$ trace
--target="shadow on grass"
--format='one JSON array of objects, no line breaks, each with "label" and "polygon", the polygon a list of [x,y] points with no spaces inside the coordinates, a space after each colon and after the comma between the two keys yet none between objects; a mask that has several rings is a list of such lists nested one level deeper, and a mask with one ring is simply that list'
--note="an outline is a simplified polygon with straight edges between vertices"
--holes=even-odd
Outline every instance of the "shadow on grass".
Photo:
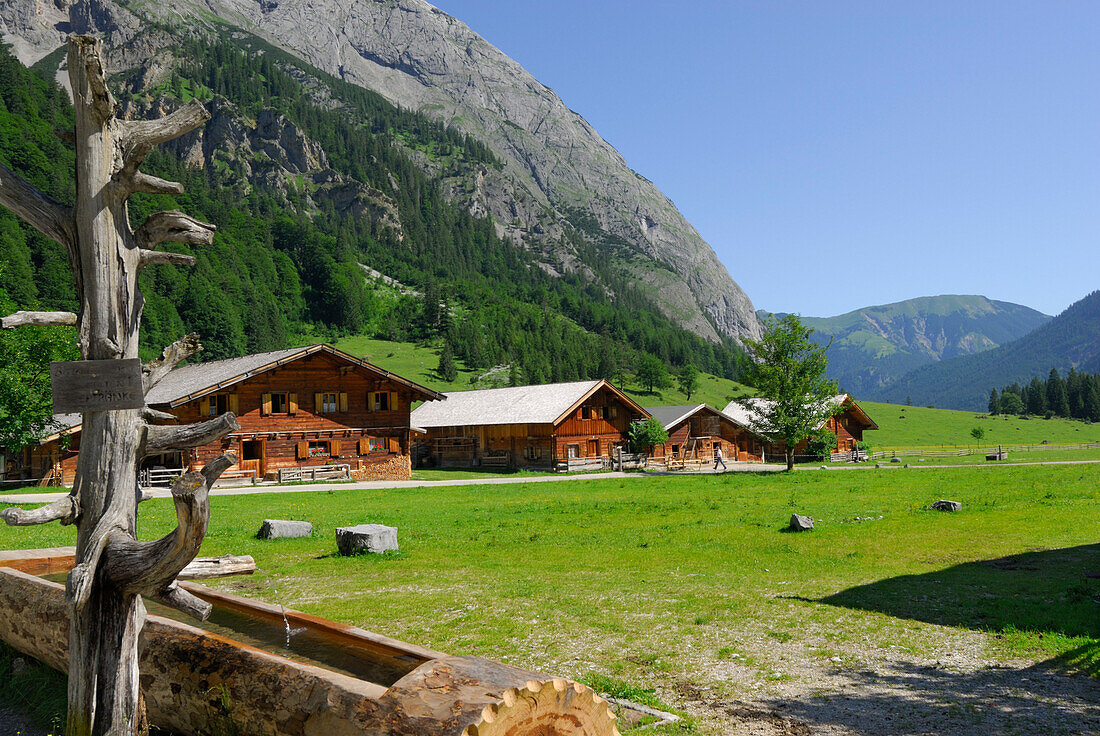
[{"label": "shadow on grass", "polygon": [[849,608],[882,612],[895,617],[998,633],[1033,632],[1039,634],[1100,639],[1100,543],[1061,549],[1038,551],[957,565],[931,573],[901,576],[851,588],[824,598],[820,602]]}]

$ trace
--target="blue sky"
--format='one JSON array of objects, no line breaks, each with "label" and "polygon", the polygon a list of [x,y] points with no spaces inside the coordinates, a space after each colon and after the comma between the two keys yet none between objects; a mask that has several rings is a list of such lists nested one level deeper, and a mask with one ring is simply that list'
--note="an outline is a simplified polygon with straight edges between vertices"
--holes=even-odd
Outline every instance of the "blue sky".
[{"label": "blue sky", "polygon": [[709,243],[758,308],[822,317],[869,305],[934,294],[972,293],[1027,305],[1053,315],[1100,284],[1100,2],[752,2],[621,0],[439,0],[434,4],[463,21],[550,87],[673,201]]}]

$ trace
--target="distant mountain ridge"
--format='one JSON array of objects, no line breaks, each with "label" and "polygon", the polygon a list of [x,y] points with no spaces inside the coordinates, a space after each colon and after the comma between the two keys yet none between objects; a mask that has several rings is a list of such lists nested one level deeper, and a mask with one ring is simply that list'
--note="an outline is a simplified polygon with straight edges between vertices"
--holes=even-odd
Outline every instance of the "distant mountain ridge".
[{"label": "distant mountain ridge", "polygon": [[899,403],[910,397],[915,404],[980,411],[986,408],[990,390],[1014,382],[1025,382],[1036,376],[1045,377],[1052,367],[1064,375],[1071,368],[1090,373],[1100,372],[1100,291],[1094,291],[1055,317],[1021,338],[981,353],[961,356],[938,363],[922,366],[899,378],[880,394],[882,400]]},{"label": "distant mountain ridge", "polygon": [[1050,320],[1049,316],[1028,307],[974,295],[941,295],[916,298],[883,305],[871,306],[829,318],[803,317],[801,322],[815,330],[814,340],[823,345],[831,344],[828,351],[829,365],[828,376],[838,381],[842,389],[864,399],[878,400],[898,378],[923,365],[988,350],[1021,337]]}]

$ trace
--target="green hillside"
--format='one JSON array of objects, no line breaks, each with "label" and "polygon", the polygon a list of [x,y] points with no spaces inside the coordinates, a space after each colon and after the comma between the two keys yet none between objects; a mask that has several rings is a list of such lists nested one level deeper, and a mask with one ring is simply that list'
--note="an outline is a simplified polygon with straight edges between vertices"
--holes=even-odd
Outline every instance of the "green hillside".
[{"label": "green hillside", "polygon": [[[472,370],[459,360],[458,378],[451,382],[443,380],[437,372],[440,348],[427,345],[380,340],[359,336],[341,338],[335,342],[335,347],[354,355],[365,358],[380,367],[438,391],[456,391],[507,385],[508,371],[504,370],[496,374],[497,382],[487,380],[479,384],[471,383],[486,373]],[[677,405],[705,403],[722,410],[732,397],[749,394],[753,389],[736,382],[709,374],[699,373],[699,388],[689,400],[678,388],[674,387],[649,393],[627,376],[624,391],[641,406]],[[312,340],[304,340],[301,344],[308,344]]]},{"label": "green hillside", "polygon": [[[280,348],[305,338],[329,340],[356,335],[402,341],[449,341],[458,357],[477,370],[512,362],[527,383],[585,379],[629,369],[642,354],[654,354],[671,369],[689,363],[716,375],[737,376],[742,352],[732,341],[714,345],[670,322],[647,294],[608,270],[598,248],[581,248],[583,268],[555,276],[540,268],[531,252],[497,236],[494,223],[447,202],[439,179],[467,169],[500,165],[485,146],[429,118],[390,105],[381,96],[331,77],[244,33],[218,38],[177,38],[160,60],[168,69],[134,70],[111,79],[118,98],[138,115],[169,109],[189,98],[201,98],[216,115],[202,130],[209,153],[201,169],[182,163],[187,141],[166,145],[146,159],[148,173],[185,184],[184,196],[135,195],[129,211],[135,224],[155,210],[177,209],[218,226],[214,245],[202,248],[178,247],[199,259],[194,269],[160,266],[142,273],[141,286],[147,300],[142,325],[143,354],[149,355],[191,330],[201,334],[207,360]],[[52,133],[71,125],[71,106],[57,84],[26,69],[5,50],[0,57],[0,161],[62,201],[72,201],[73,150]],[[75,290],[61,250],[4,211],[0,215],[0,248],[9,295],[22,308],[74,310]],[[305,141],[317,168],[303,174],[279,167],[282,141]],[[363,263],[418,290],[420,295],[382,295],[364,279]],[[261,119],[272,129],[254,150],[246,146]]]},{"label": "green hillside", "polygon": [[842,389],[859,396],[877,397],[901,376],[923,365],[984,351],[1021,337],[1048,321],[1050,317],[1028,307],[971,295],[940,295],[863,308],[830,318],[802,318],[805,325],[816,330],[815,340],[824,345],[829,344],[829,377],[838,381]]},{"label": "green hillside", "polygon": [[[1006,417],[991,417],[983,413],[861,401],[860,405],[879,426],[879,430],[866,432],[865,439],[876,450],[918,447],[955,447],[1030,444],[1070,444],[1100,442],[1100,423],[1089,424],[1080,420]],[[971,435],[971,430],[976,427],[983,428],[985,435],[979,444]]]},{"label": "green hillside", "polygon": [[916,404],[981,410],[986,407],[991,388],[1000,388],[1013,382],[1026,383],[1036,376],[1043,378],[1055,367],[1064,376],[1072,366],[1081,371],[1092,373],[1100,372],[1100,291],[1096,291],[1078,301],[1052,320],[1019,339],[980,354],[960,357],[919,368],[900,378],[878,398],[900,403],[908,397]]}]

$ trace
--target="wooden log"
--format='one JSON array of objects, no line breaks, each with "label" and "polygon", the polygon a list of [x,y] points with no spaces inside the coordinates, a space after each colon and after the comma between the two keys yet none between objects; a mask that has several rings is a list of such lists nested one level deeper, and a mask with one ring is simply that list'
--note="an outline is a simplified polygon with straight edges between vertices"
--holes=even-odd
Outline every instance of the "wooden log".
[{"label": "wooden log", "polygon": [[248,555],[226,555],[219,557],[197,557],[177,574],[177,580],[194,580],[227,577],[241,575],[249,575],[255,572],[257,567],[253,558]]},{"label": "wooden log", "polygon": [[23,326],[75,326],[77,322],[77,315],[69,312],[19,311],[0,319],[0,328],[7,329]]},{"label": "wooden log", "polygon": [[202,347],[197,334],[191,333],[164,348],[160,357],[143,366],[145,388],[146,394],[150,390],[172,370],[182,362],[202,351]]}]

